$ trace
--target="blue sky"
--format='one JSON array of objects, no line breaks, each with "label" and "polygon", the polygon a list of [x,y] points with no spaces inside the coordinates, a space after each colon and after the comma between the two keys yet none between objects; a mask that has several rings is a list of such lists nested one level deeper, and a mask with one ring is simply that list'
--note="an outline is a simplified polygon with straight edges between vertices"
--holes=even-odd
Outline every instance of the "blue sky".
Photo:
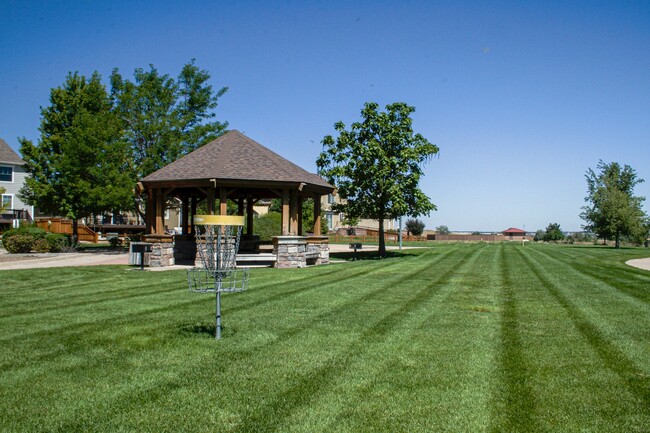
[{"label": "blue sky", "polygon": [[333,124],[340,120],[348,125],[357,120],[364,102],[375,101],[382,106],[400,100],[416,107],[413,128],[441,148],[440,156],[428,162],[421,186],[439,209],[424,219],[428,229],[443,224],[454,230],[502,230],[512,226],[532,231],[557,221],[564,230],[579,230],[582,223],[578,215],[586,194],[585,171],[602,160],[631,165],[646,182],[637,187],[636,193],[650,198],[650,1],[485,2],[481,1],[271,2],[257,1],[0,1],[1,30],[0,35],[0,136],[16,149],[21,135],[37,141],[41,106],[47,106],[50,89],[62,84],[69,70],[88,75],[97,70],[106,80],[114,67],[130,78],[135,68],[153,66],[174,77],[192,57],[200,68],[210,71],[214,88],[229,87],[217,110],[217,118],[312,172],[324,136],[334,133]]}]

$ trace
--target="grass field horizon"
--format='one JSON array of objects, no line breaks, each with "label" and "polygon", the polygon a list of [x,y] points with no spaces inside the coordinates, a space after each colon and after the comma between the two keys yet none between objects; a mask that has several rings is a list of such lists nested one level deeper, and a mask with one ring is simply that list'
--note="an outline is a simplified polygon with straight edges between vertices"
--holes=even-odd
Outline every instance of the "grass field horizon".
[{"label": "grass field horizon", "polygon": [[365,260],[297,270],[252,269],[248,292],[223,296],[223,340],[214,341],[214,296],[188,293],[185,272],[137,272],[123,266],[0,271],[0,431],[167,431],[282,432],[436,431],[465,432],[548,431],[647,432],[650,425],[650,273],[624,265],[625,260],[650,256],[648,249],[502,244],[449,244],[391,254],[387,260]]}]

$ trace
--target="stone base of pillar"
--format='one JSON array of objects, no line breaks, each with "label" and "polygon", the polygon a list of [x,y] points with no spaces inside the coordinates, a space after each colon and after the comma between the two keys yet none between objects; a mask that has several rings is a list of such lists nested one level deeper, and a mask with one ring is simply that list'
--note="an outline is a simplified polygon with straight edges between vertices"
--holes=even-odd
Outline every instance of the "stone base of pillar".
[{"label": "stone base of pillar", "polygon": [[143,241],[151,243],[151,253],[148,254],[148,264],[147,259],[145,256],[145,265],[152,267],[159,267],[172,266],[175,264],[174,251],[173,237],[169,235],[143,235]]},{"label": "stone base of pillar", "polygon": [[306,247],[306,237],[300,236],[278,236],[273,238],[273,251],[277,258],[275,265],[276,268],[302,268],[307,266]]}]

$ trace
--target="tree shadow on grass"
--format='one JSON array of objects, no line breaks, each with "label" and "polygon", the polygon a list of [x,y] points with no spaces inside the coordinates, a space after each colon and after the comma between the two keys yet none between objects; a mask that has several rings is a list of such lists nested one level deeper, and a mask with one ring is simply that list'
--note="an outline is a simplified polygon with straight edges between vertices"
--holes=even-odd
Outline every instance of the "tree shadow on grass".
[{"label": "tree shadow on grass", "polygon": [[406,256],[410,256],[411,254],[405,252],[393,251],[387,251],[386,256],[382,258],[379,256],[377,251],[357,251],[356,254],[353,250],[349,252],[330,252],[330,258],[333,259],[349,261],[358,260],[375,260],[388,259],[401,258]]}]

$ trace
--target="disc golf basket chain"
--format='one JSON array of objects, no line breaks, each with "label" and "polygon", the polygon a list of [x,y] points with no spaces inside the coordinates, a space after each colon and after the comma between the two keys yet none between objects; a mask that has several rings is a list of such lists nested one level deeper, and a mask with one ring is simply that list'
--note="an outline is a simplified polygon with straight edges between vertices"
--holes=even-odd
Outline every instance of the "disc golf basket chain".
[{"label": "disc golf basket chain", "polygon": [[239,246],[244,217],[234,216],[195,215],[194,221],[196,244],[202,267],[195,267],[188,270],[189,291],[201,293],[216,293],[216,328],[215,335],[216,339],[221,339],[221,292],[239,292],[246,289],[248,281],[249,268],[236,269],[236,256]]}]

